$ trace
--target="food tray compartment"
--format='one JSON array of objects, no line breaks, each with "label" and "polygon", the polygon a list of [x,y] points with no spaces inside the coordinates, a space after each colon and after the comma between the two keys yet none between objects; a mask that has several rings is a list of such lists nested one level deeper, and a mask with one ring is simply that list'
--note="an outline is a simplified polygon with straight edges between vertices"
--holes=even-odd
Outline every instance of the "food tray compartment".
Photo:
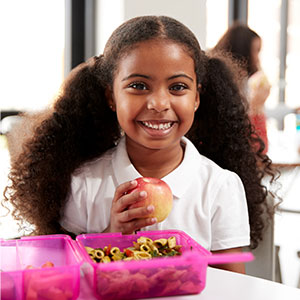
[{"label": "food tray compartment", "polygon": [[1,240],[0,260],[1,278],[1,299],[4,300],[12,299],[41,300],[47,299],[66,300],[76,299],[79,295],[80,283],[80,266],[83,261],[77,246],[76,242],[66,235],[50,235],[46,236],[24,237],[17,240]]},{"label": "food tray compartment", "polygon": [[[123,235],[119,233],[93,234],[85,234],[77,236],[77,240],[78,244],[81,249],[83,258],[92,265],[94,269],[94,276],[90,283],[95,295],[99,299],[133,299],[153,297],[157,297],[200,293],[205,287],[207,264],[207,260],[201,258],[211,256],[211,253],[202,247],[184,232],[177,230],[163,230],[161,231],[145,231],[130,235]],[[153,258],[149,260],[129,261],[116,261],[108,263],[96,263],[89,257],[88,253],[84,247],[99,248],[103,248],[109,245],[113,247],[119,247],[122,252],[124,248],[131,247],[136,240],[142,236],[147,237],[153,240],[163,238],[176,237],[176,245],[181,245],[182,255],[173,257]]]}]

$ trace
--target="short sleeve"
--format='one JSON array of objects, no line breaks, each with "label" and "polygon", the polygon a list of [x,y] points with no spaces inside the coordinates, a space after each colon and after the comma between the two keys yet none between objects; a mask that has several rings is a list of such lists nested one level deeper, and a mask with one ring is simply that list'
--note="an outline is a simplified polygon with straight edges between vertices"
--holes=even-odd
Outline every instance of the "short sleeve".
[{"label": "short sleeve", "polygon": [[86,192],[87,194],[86,183],[83,177],[78,176],[72,176],[71,187],[66,205],[64,211],[63,216],[60,222],[61,226],[68,231],[77,234],[79,234],[87,231],[86,227],[87,221],[87,210],[86,201],[87,197]]},{"label": "short sleeve", "polygon": [[211,208],[211,213],[212,217],[211,222],[212,233],[211,250],[218,250],[246,246],[250,244],[250,230],[248,212],[246,197],[243,185],[239,177],[235,173],[228,171],[228,175],[220,186]]}]

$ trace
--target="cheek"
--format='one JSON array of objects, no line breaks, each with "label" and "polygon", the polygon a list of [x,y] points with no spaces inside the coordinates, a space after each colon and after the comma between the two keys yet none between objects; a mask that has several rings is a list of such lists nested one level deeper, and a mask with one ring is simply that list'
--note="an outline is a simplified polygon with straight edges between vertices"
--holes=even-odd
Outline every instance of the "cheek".
[{"label": "cheek", "polygon": [[132,103],[127,101],[121,101],[118,103],[117,101],[116,109],[117,117],[120,125],[123,129],[126,127],[130,126],[135,119],[138,114],[137,105],[132,105]]},{"label": "cheek", "polygon": [[128,113],[129,109],[125,106],[127,105],[121,104],[117,104],[116,107],[116,112],[118,120],[121,126],[122,126],[125,121],[129,118],[129,114]]},{"label": "cheek", "polygon": [[259,58],[259,54],[257,53],[253,53],[252,58],[254,63],[255,62],[256,63],[257,62]]},{"label": "cheek", "polygon": [[174,110],[175,108],[177,112],[183,115],[185,114],[190,116],[192,114],[195,112],[195,105],[197,104],[196,97],[196,96],[192,95],[194,96],[189,95],[188,97],[184,98],[179,98],[178,101],[174,102]]},{"label": "cheek", "polygon": [[182,124],[185,124],[186,126],[190,126],[193,122],[195,110],[195,103],[190,101],[186,102],[188,103],[178,103],[174,109],[177,115],[180,119]]}]

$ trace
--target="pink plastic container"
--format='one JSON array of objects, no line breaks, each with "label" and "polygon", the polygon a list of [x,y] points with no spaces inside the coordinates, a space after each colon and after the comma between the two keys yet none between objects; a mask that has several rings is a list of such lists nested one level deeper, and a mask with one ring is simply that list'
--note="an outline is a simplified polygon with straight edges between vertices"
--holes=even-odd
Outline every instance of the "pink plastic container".
[{"label": "pink plastic container", "polygon": [[[53,299],[56,300],[68,300],[75,299],[79,296],[80,282],[80,266],[83,260],[76,242],[66,235],[49,235],[47,236],[26,237],[16,240],[0,240],[0,244],[1,294],[0,300],[16,299],[35,300]],[[41,267],[47,262],[51,262],[55,266],[49,267]]]},{"label": "pink plastic container", "polygon": [[[114,300],[123,299],[134,299],[158,297],[200,293],[205,288],[206,280],[206,273],[208,264],[214,264],[235,262],[250,261],[255,257],[250,253],[213,254],[204,248],[182,231],[176,230],[163,230],[161,231],[145,231],[130,235],[123,235],[119,233],[95,234],[87,234],[79,235],[76,239],[85,261],[92,265],[92,270],[87,269],[85,277],[95,297],[101,300],[108,299]],[[182,256],[163,258],[154,258],[149,260],[131,261],[118,261],[107,263],[96,263],[91,260],[84,246],[95,248],[103,248],[109,245],[120,248],[121,251],[125,248],[133,246],[133,243],[141,236],[147,237],[153,240],[164,238],[175,237],[178,245],[182,245]]]},{"label": "pink plastic container", "polygon": [[[217,255],[213,255],[201,246],[184,232],[176,230],[165,230],[161,231],[145,231],[130,235],[123,235],[120,233],[98,234],[85,234],[77,236],[78,245],[81,248],[83,257],[93,266],[94,271],[90,279],[90,284],[95,296],[99,299],[131,299],[201,293],[200,292],[204,289],[206,281],[206,272],[208,263],[221,263],[233,261],[244,261],[253,259],[252,254]],[[96,263],[92,261],[84,247],[86,246],[94,248],[104,248],[104,246],[119,247],[121,251],[125,248],[133,246],[133,241],[137,241],[140,236],[144,236],[154,240],[162,238],[176,237],[177,244],[182,245],[182,256],[163,258],[154,258],[149,260],[133,261],[118,261],[107,263]]]}]

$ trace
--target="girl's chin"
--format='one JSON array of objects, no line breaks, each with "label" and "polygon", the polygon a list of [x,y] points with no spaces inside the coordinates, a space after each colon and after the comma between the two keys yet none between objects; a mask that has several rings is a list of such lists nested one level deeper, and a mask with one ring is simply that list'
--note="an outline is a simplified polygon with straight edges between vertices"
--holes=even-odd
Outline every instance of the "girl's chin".
[{"label": "girl's chin", "polygon": [[169,138],[165,138],[161,137],[162,136],[156,137],[145,136],[140,136],[134,135],[136,136],[130,137],[127,136],[127,146],[132,147],[135,149],[135,152],[138,153],[139,149],[142,151],[147,149],[147,151],[151,150],[155,151],[159,150],[168,149],[171,145],[175,145],[174,144]]}]

